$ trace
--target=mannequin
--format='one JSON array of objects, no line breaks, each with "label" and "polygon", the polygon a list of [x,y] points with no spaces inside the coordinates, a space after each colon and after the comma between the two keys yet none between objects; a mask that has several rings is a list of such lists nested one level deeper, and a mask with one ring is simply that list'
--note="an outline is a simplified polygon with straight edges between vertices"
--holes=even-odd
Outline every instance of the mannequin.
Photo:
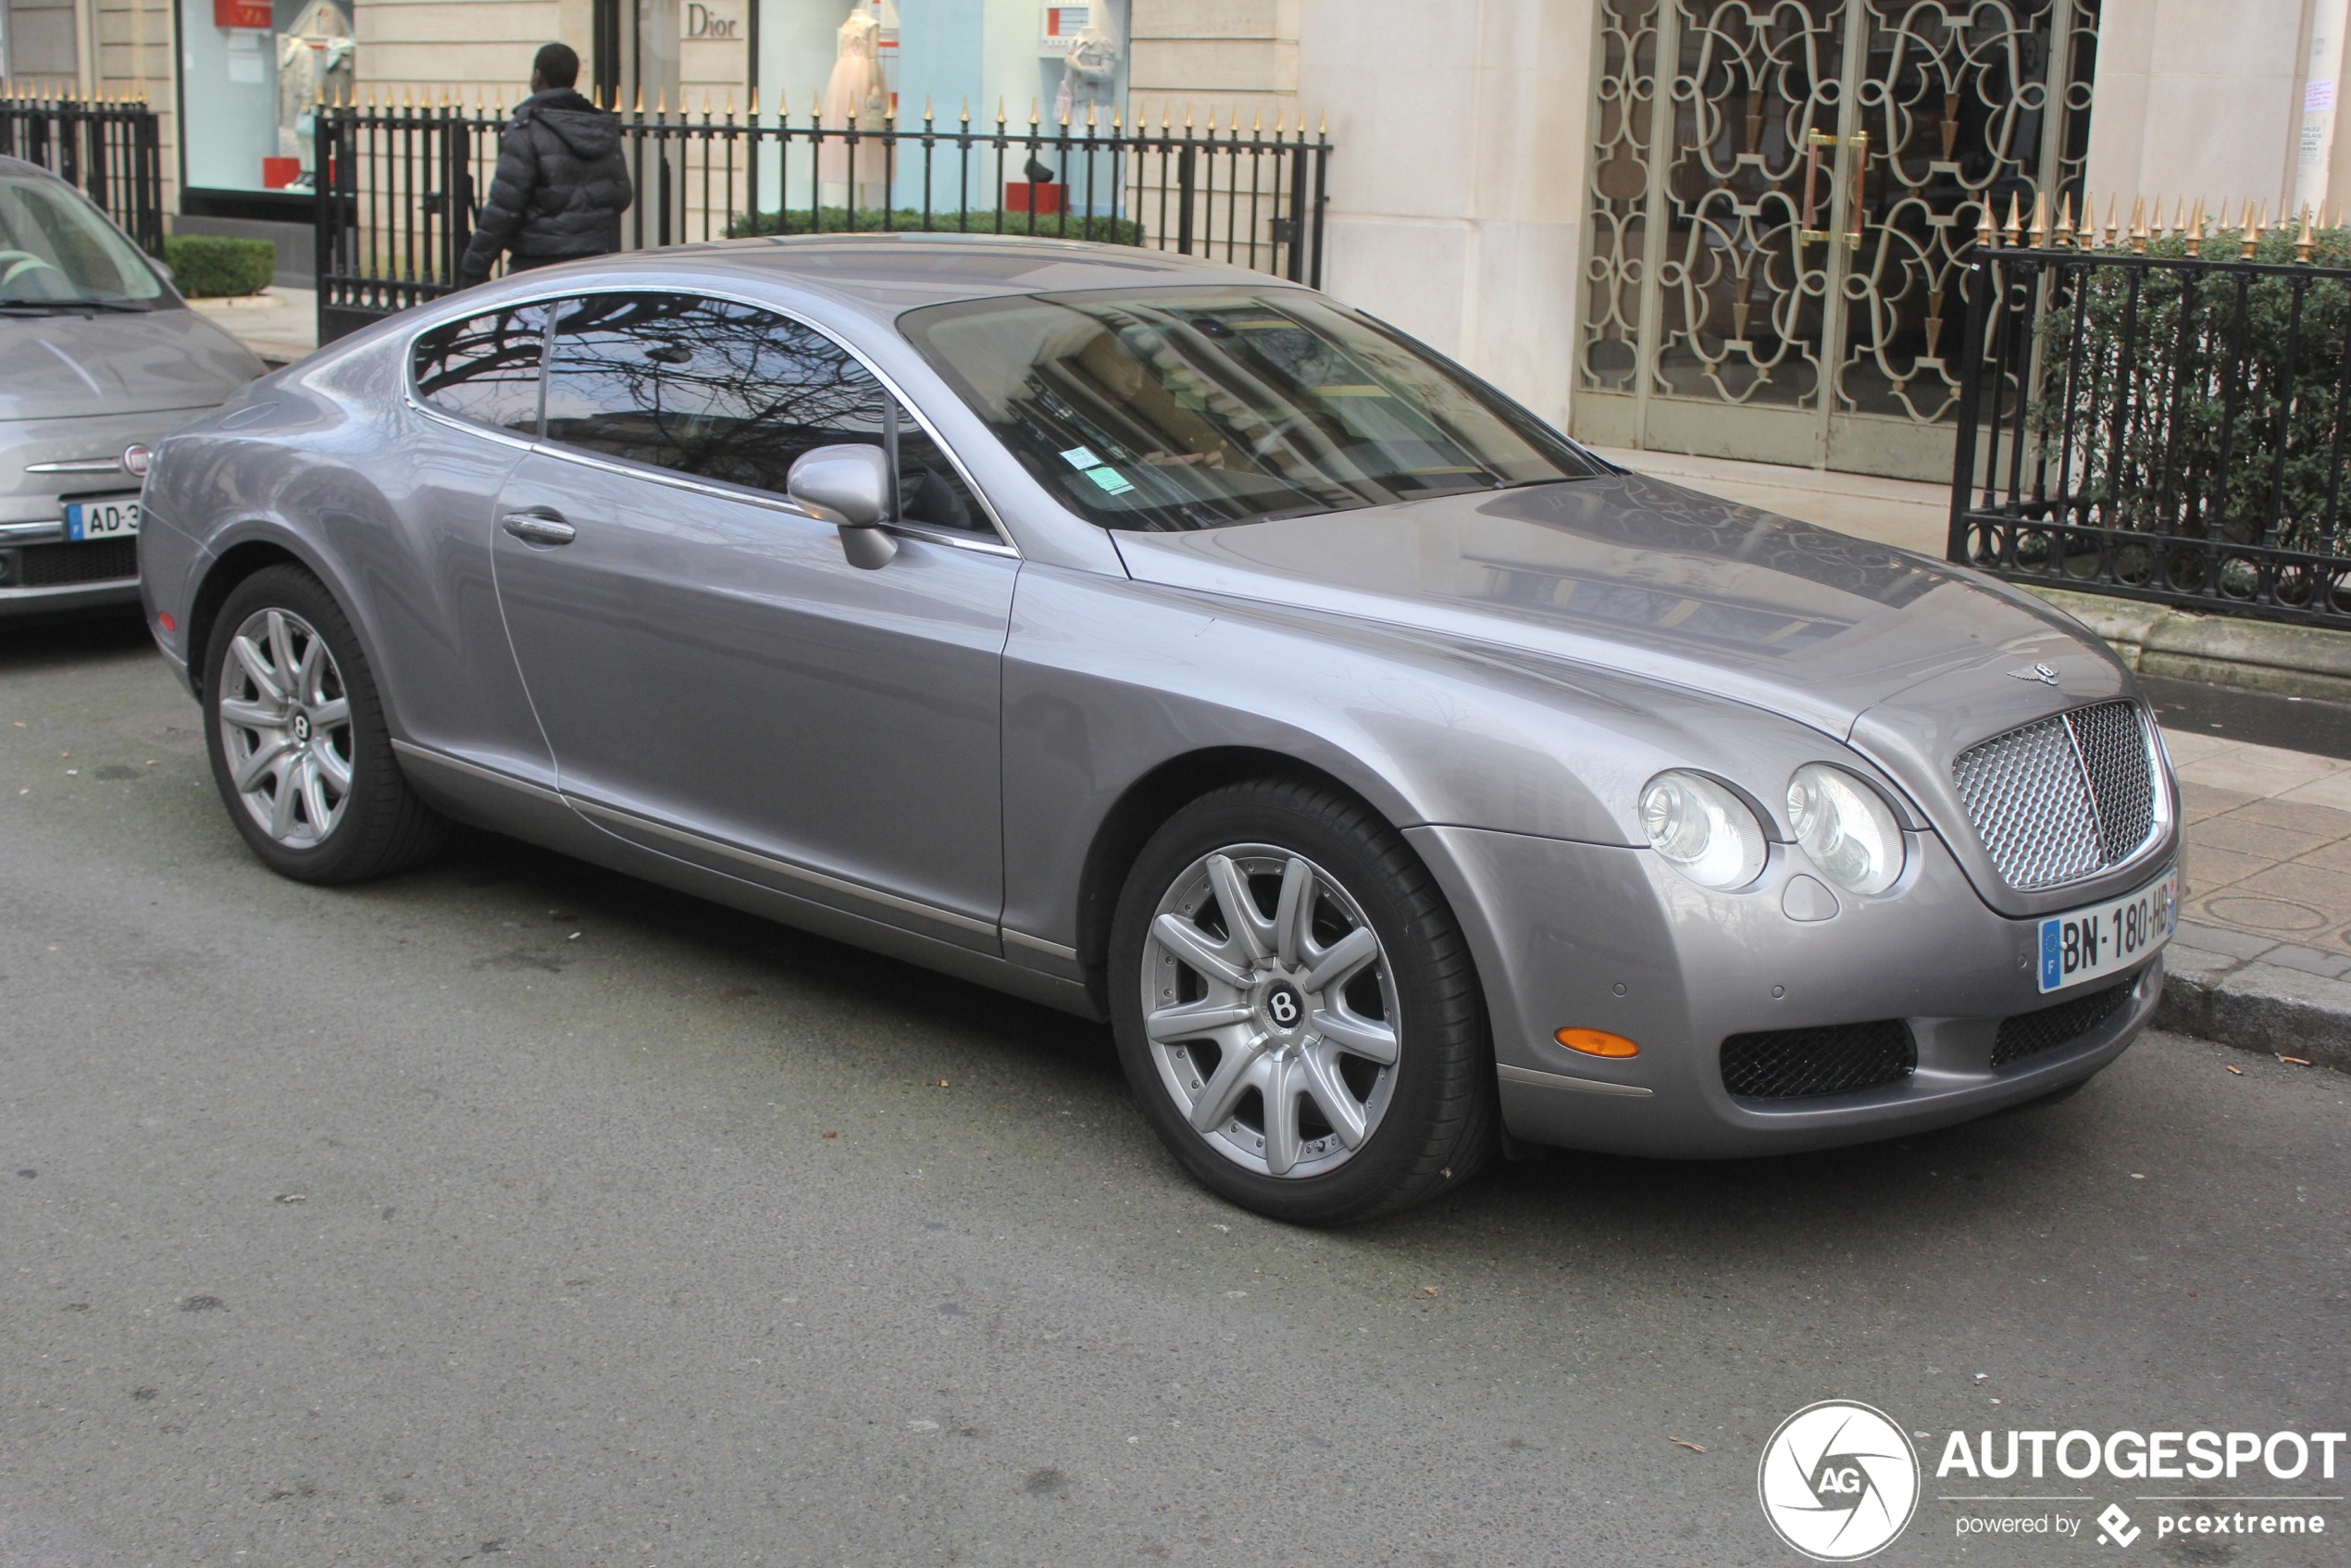
[{"label": "mannequin", "polygon": [[1056,118],[1081,125],[1088,106],[1109,106],[1115,101],[1114,84],[1119,62],[1119,45],[1108,31],[1090,21],[1071,42],[1056,99]]},{"label": "mannequin", "polygon": [[334,0],[313,0],[300,15],[293,28],[278,35],[279,156],[299,158],[305,175],[298,187],[309,187],[315,166],[315,107],[323,91],[334,93],[350,86],[355,43],[347,15]]},{"label": "mannequin", "polygon": [[[854,6],[839,30],[837,60],[825,90],[819,123],[826,129],[879,132],[887,127],[887,88],[878,58],[879,24],[862,3]],[[880,207],[888,196],[889,151],[880,140],[859,142],[854,161],[854,191],[851,190],[852,160],[847,141],[829,137],[821,142],[818,160],[823,203],[865,209]]]}]

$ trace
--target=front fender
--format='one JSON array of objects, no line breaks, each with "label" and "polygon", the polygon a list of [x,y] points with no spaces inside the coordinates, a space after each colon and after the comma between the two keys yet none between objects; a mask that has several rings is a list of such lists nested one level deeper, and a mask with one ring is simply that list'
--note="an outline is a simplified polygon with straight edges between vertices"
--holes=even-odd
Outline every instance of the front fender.
[{"label": "front fender", "polygon": [[1030,565],[1022,571],[1004,671],[1005,929],[1076,952],[1086,859],[1113,811],[1138,781],[1189,755],[1238,748],[1288,758],[1341,782],[1399,828],[1456,825],[1601,846],[1646,846],[1636,811],[1641,785],[1666,766],[1701,767],[1740,785],[1779,840],[1786,778],[1801,762],[1825,758],[1877,773],[1833,739],[1777,715],[1599,671],[1541,667],[1499,651],[1449,644],[1387,628],[1115,578]]}]

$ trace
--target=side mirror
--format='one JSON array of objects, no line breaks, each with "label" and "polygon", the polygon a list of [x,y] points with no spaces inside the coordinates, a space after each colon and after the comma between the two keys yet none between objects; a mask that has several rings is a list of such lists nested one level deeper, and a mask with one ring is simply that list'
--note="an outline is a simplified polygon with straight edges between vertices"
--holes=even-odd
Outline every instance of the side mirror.
[{"label": "side mirror", "polygon": [[833,523],[840,530],[846,557],[854,566],[869,569],[885,566],[897,553],[897,541],[880,526],[890,515],[893,483],[888,457],[880,447],[865,444],[836,444],[813,449],[795,460],[789,473],[786,491],[790,499],[814,515]]}]

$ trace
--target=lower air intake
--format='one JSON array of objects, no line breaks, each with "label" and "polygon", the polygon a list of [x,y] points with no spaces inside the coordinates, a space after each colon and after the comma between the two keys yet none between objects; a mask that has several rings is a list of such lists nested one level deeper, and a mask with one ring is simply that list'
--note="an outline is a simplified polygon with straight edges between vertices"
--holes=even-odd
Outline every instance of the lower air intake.
[{"label": "lower air intake", "polygon": [[1849,1093],[1901,1080],[1916,1071],[1917,1045],[1908,1024],[1899,1018],[1864,1023],[1743,1034],[1725,1039],[1720,1054],[1723,1083],[1732,1095],[1744,1098],[1783,1100]]},{"label": "lower air intake", "polygon": [[136,579],[139,572],[135,539],[24,546],[19,552],[19,583],[26,587],[53,587]]},{"label": "lower air intake", "polygon": [[1996,1070],[2021,1060],[2074,1043],[2109,1021],[2115,1014],[2127,1005],[2135,983],[2134,978],[2046,1007],[2007,1018],[1999,1026],[1990,1064]]}]

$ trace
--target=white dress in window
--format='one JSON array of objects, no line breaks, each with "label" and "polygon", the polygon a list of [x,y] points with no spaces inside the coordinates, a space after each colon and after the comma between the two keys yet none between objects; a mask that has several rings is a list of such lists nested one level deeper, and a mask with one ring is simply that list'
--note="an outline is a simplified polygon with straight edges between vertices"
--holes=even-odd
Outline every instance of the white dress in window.
[{"label": "white dress in window", "polygon": [[[828,131],[882,131],[887,124],[887,90],[877,54],[880,27],[861,4],[840,27],[838,57],[826,87],[819,123]],[[860,140],[854,150],[853,169],[851,149],[844,138],[827,136],[819,148],[818,170],[825,186],[821,198],[826,205],[852,205],[861,209],[879,208],[887,199],[889,154],[881,140]]]}]

